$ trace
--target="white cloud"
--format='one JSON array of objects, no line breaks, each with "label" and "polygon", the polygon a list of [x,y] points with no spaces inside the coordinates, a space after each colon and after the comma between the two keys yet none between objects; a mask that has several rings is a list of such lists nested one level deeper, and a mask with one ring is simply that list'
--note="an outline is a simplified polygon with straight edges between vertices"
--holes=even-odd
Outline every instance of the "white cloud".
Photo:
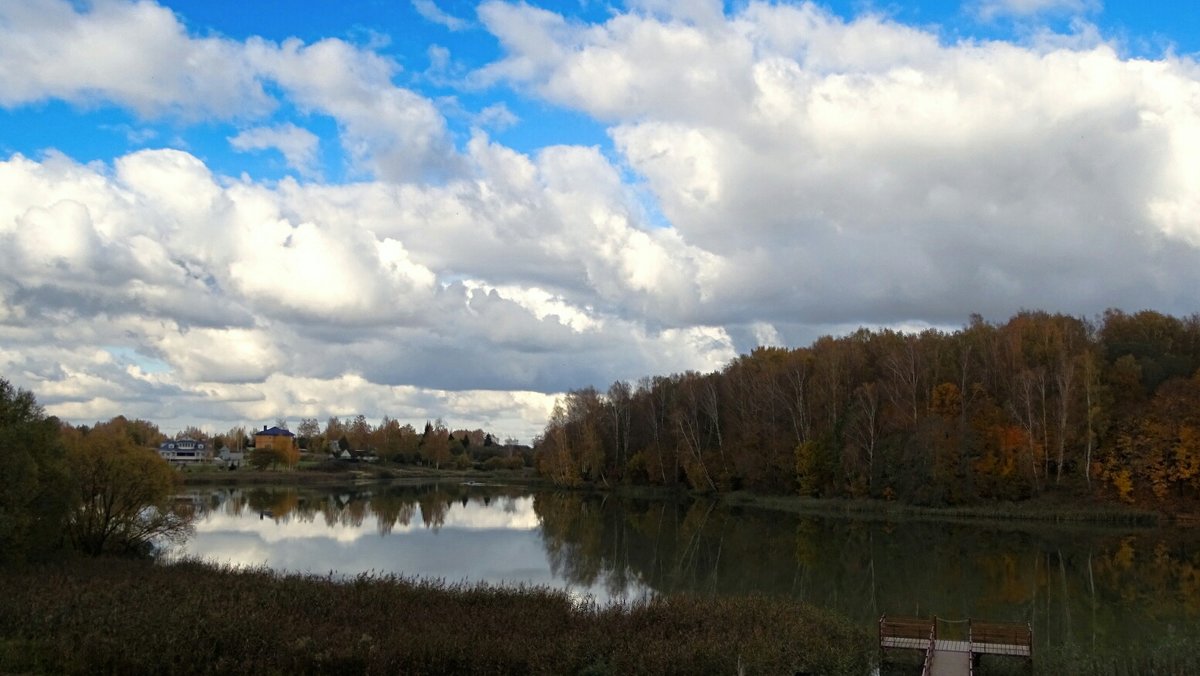
[{"label": "white cloud", "polygon": [[517,124],[520,120],[503,102],[487,106],[476,115],[474,122],[476,126],[486,129],[499,130],[507,129]]},{"label": "white cloud", "polygon": [[103,124],[98,127],[103,130],[120,134],[133,146],[143,146],[158,137],[159,133],[156,129],[136,127],[126,124],[104,125]]},{"label": "white cloud", "polygon": [[375,53],[364,51],[338,39],[325,39],[310,45],[291,38],[280,45],[253,40],[246,44],[246,57],[258,72],[286,89],[293,102],[305,110],[325,113],[337,119],[341,126],[343,147],[352,159],[384,178],[401,181],[422,179],[432,175],[451,173],[458,167],[455,151],[449,140],[444,119],[430,100],[412,91],[391,84],[398,67],[393,62]]},{"label": "white cloud", "polygon": [[602,320],[583,308],[573,306],[561,296],[557,296],[537,287],[524,288],[517,286],[500,288],[490,287],[486,283],[470,280],[464,284],[471,292],[472,300],[477,292],[486,295],[492,294],[496,297],[510,301],[527,310],[538,320],[553,318],[559,323],[570,328],[578,334],[590,329],[597,328],[602,324]]},{"label": "white cloud", "polygon": [[718,0],[632,0],[627,3],[628,7],[673,19],[699,24],[711,25],[723,21],[724,17],[723,3]]},{"label": "white cloud", "polygon": [[1104,42],[1013,44],[998,42],[940,43],[936,35],[869,14],[845,21],[809,3],[792,6],[753,3],[721,22],[685,22],[637,11],[615,15],[604,23],[584,27],[539,9],[491,2],[479,14],[508,52],[479,76],[513,82],[548,99],[612,123],[609,131],[621,156],[645,181],[679,241],[700,262],[698,304],[686,311],[690,321],[732,324],[768,321],[784,324],[960,320],[973,310],[1000,316],[1031,305],[1072,312],[1176,303],[1195,283],[1196,221],[1187,217],[1195,209],[1200,80],[1195,62],[1178,58],[1150,61],[1124,58]]},{"label": "white cloud", "polygon": [[460,31],[468,27],[468,23],[464,20],[448,14],[440,8],[437,5],[433,0],[412,0],[413,6],[422,17],[432,22],[443,26],[452,31]]},{"label": "white cloud", "polygon": [[[144,117],[173,116],[189,121],[200,119],[241,120],[259,118],[279,107],[267,86],[278,86],[291,102],[310,112],[332,116],[340,124],[342,147],[362,171],[397,180],[412,180],[454,171],[458,166],[442,117],[429,99],[392,83],[399,66],[374,52],[331,37],[308,45],[294,38],[280,44],[254,37],[242,42],[219,37],[193,37],[171,11],[152,2],[105,1],[81,7],[63,0],[0,2],[0,105],[11,107],[55,98],[81,103],[114,103],[131,108]],[[245,148],[275,146],[299,166],[307,166],[312,139],[301,130],[287,125],[270,130],[255,129],[238,137]]]},{"label": "white cloud", "polygon": [[[617,172],[595,149],[559,147],[529,158],[478,137],[471,147],[474,178],[431,187],[377,182],[332,187],[286,180],[271,185],[214,176],[198,158],[177,150],[144,150],[117,159],[112,166],[78,164],[58,155],[39,162],[15,155],[0,166],[0,293],[0,343],[9,347],[0,364],[18,382],[44,393],[50,412],[86,421],[123,413],[161,421],[271,419],[278,415],[385,414],[419,420],[440,416],[528,439],[540,429],[555,391],[655,372],[718,367],[735,353],[721,328],[651,328],[630,308],[680,306],[674,292],[696,299],[687,248],[676,238],[638,230]],[[137,354],[163,366],[152,373],[125,358],[94,362],[96,345],[112,346],[111,354]],[[480,274],[479,281],[457,281],[467,270]]]},{"label": "white cloud", "polygon": [[320,139],[312,132],[290,123],[274,127],[258,127],[241,131],[235,136],[228,139],[232,147],[240,151],[272,149],[278,150],[284,157],[287,165],[305,176],[317,176],[317,153]]},{"label": "white cloud", "polygon": [[1099,11],[1103,5],[1099,0],[979,0],[969,4],[976,15],[986,22],[1001,17],[1029,17],[1047,13],[1073,15],[1085,14]]},{"label": "white cloud", "polygon": [[145,115],[177,114],[187,118],[264,112],[274,106],[236,44],[219,38],[190,38],[170,10],[153,3],[98,2],[81,9],[63,0],[0,3],[0,62],[8,66],[0,69],[0,104],[10,106],[56,98],[82,102],[115,100]]},{"label": "white cloud", "polygon": [[285,363],[281,350],[267,330],[222,327],[185,329],[163,331],[156,341],[153,336],[144,336],[160,353],[166,355],[174,368],[174,374],[184,382],[251,382],[265,380]]},{"label": "white cloud", "polygon": [[100,240],[92,225],[86,206],[71,200],[62,200],[46,208],[33,206],[17,219],[14,242],[15,248],[27,266],[53,270],[66,268],[90,266],[93,256],[100,247]]},{"label": "white cloud", "polygon": [[785,346],[786,344],[781,337],[779,332],[772,324],[765,322],[755,322],[750,327],[753,333],[756,345],[772,347],[779,346]]}]

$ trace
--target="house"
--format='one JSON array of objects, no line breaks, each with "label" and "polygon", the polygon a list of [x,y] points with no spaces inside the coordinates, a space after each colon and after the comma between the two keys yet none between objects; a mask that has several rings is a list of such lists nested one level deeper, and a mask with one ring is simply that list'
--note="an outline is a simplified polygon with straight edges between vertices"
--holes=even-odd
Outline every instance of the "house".
[{"label": "house", "polygon": [[276,426],[268,428],[264,426],[262,431],[255,433],[254,440],[254,444],[256,449],[270,448],[287,452],[292,452],[297,449],[295,435],[288,430]]},{"label": "house", "polygon": [[229,467],[240,467],[245,455],[242,451],[232,451],[227,447],[223,446],[218,452],[218,457]]},{"label": "house", "polygon": [[187,464],[209,461],[209,451],[206,442],[186,438],[175,440],[162,441],[158,449],[160,456],[165,460],[172,463]]}]

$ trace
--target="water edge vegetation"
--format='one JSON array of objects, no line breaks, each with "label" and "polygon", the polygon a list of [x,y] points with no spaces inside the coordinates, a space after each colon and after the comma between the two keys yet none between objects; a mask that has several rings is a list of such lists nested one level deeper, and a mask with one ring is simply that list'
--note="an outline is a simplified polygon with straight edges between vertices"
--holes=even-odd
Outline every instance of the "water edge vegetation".
[{"label": "water edge vegetation", "polygon": [[0,574],[0,671],[39,673],[188,673],[629,674],[682,674],[791,673],[863,676],[874,662],[871,633],[834,613],[800,602],[760,596],[714,598],[674,595],[628,604],[600,606],[551,589],[458,585],[365,574],[342,582],[329,577],[279,574],[262,569],[233,569],[188,561],[167,565],[140,560],[104,559],[59,563],[39,568],[9,569]]}]

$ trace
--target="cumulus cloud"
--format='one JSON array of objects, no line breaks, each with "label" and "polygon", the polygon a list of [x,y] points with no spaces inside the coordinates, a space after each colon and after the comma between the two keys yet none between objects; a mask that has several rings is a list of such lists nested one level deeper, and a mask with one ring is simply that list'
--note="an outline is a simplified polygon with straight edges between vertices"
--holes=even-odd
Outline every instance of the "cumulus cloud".
[{"label": "cumulus cloud", "polygon": [[479,14],[508,52],[480,76],[501,79],[610,123],[610,135],[623,158],[645,179],[679,241],[712,256],[703,266],[709,280],[690,318],[724,324],[772,320],[782,324],[925,320],[945,323],[979,310],[995,317],[1031,305],[1073,312],[1174,303],[1198,280],[1194,267],[1196,221],[1186,216],[1197,193],[1197,98],[1197,65],[1189,59],[1129,60],[1104,43],[1081,48],[989,42],[943,43],[933,34],[869,13],[847,21],[809,3],[792,6],[753,3],[720,23],[678,21],[653,12],[624,12],[599,25],[579,26],[559,15],[521,5],[491,2]]},{"label": "cumulus cloud", "polygon": [[[618,173],[595,149],[560,147],[530,158],[478,137],[471,145],[473,179],[426,186],[374,182],[333,187],[285,180],[272,185],[215,176],[198,158],[178,150],[144,150],[116,159],[112,166],[82,165],[57,155],[40,162],[17,155],[0,164],[0,286],[0,340],[9,350],[0,367],[46,394],[51,413],[88,418],[127,413],[165,421],[188,416],[213,420],[331,413],[453,418],[456,425],[485,415],[468,409],[484,401],[508,434],[531,437],[556,391],[652,372],[717,368],[736,354],[726,330],[716,326],[657,328],[628,313],[639,305],[668,307],[673,292],[691,293],[688,278],[668,262],[690,256],[682,243],[653,237],[634,224]],[[344,391],[349,381],[365,394],[355,399]],[[470,271],[480,280],[458,281]],[[645,263],[627,266],[629,255]]]},{"label": "cumulus cloud", "polygon": [[229,111],[260,113],[274,105],[235,44],[219,38],[189,38],[172,11],[152,3],[97,2],[81,10],[65,0],[38,0],[31,2],[0,2],[0,62],[8,66],[0,70],[0,104],[11,106],[54,98],[83,102],[114,100],[147,116],[174,113],[187,117],[224,116]]},{"label": "cumulus cloud", "polygon": [[[400,67],[374,51],[332,38],[308,44],[294,38],[278,43],[254,37],[241,41],[220,37],[193,37],[171,11],[152,2],[101,2],[81,6],[62,0],[0,2],[0,105],[11,107],[55,98],[86,104],[111,103],[128,107],[144,117],[174,116],[190,122],[201,119],[236,120],[260,118],[280,105],[271,91],[279,87],[290,102],[310,112],[331,116],[342,126],[342,146],[363,172],[399,181],[453,172],[457,166],[445,123],[430,100],[392,82]],[[238,136],[244,148],[278,147],[290,161],[311,161],[312,140],[296,127],[284,126],[269,130],[257,129]]]},{"label": "cumulus cloud", "polygon": [[229,138],[230,145],[240,151],[247,151],[271,149],[278,150],[283,156],[288,166],[305,176],[317,176],[317,153],[320,139],[312,132],[290,123],[273,127],[259,127],[245,130]]},{"label": "cumulus cloud", "polygon": [[400,181],[414,180],[452,173],[458,166],[443,118],[432,101],[410,90],[391,84],[398,68],[391,60],[336,39],[325,39],[308,45],[294,38],[278,45],[254,39],[246,44],[246,57],[262,76],[276,82],[287,90],[293,102],[304,110],[332,115],[341,124],[342,144],[352,159],[382,178]]}]

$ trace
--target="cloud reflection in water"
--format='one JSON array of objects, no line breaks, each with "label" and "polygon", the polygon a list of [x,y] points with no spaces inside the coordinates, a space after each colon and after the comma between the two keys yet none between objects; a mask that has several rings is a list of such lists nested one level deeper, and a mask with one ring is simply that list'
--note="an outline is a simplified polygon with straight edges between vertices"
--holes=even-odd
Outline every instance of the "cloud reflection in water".
[{"label": "cloud reflection in water", "polygon": [[545,586],[567,590],[575,599],[590,596],[604,604],[616,598],[639,598],[645,591],[633,585],[614,594],[602,581],[588,586],[572,583],[551,569],[532,495],[489,498],[423,494],[407,496],[405,518],[381,523],[382,500],[398,496],[313,494],[298,497],[294,492],[281,497],[280,489],[233,490],[209,496],[208,508],[200,511],[194,536],[172,554],[237,566],[266,566],[278,571],[349,577],[362,573],[393,574],[405,577],[472,583]]}]

